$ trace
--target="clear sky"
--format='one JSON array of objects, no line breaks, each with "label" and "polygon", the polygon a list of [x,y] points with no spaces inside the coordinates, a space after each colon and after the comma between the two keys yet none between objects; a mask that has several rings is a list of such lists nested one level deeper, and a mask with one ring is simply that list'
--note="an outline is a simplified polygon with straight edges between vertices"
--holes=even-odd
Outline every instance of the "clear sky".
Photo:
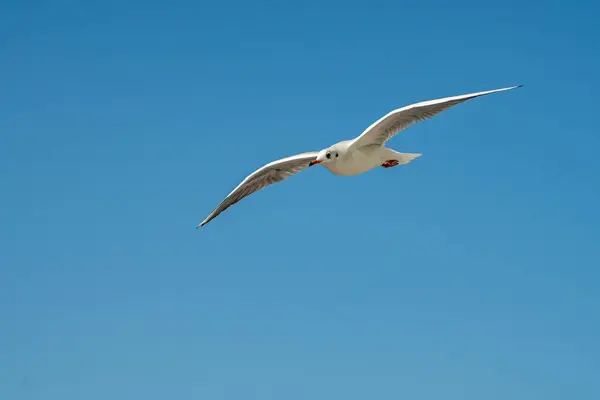
[{"label": "clear sky", "polygon": [[[583,400],[600,399],[600,171],[598,115],[600,56],[599,2],[524,1],[298,2],[99,1],[3,1],[0,16],[0,396],[2,400],[240,399]],[[523,88],[469,101],[400,133],[387,144],[398,151],[424,153],[409,165],[342,179],[317,166],[244,199],[198,231],[194,228],[242,178],[267,162],[355,137],[376,119],[392,109],[419,101],[520,84]]]}]

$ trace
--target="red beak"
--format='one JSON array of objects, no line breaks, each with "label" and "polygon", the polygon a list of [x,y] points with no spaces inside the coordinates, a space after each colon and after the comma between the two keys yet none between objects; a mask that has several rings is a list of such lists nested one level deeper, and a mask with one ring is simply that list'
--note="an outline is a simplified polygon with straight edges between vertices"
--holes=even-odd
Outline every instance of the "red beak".
[{"label": "red beak", "polygon": [[314,165],[317,164],[321,163],[321,161],[319,161],[315,159],[316,160],[314,160],[309,163],[309,167]]}]

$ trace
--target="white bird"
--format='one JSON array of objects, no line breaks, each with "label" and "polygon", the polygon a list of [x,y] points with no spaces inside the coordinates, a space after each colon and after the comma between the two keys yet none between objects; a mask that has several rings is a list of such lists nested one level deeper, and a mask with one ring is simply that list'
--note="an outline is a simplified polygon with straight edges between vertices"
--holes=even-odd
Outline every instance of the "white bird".
[{"label": "white bird", "polygon": [[320,164],[336,175],[347,176],[357,175],[379,166],[386,168],[408,163],[421,155],[417,153],[400,153],[384,146],[385,142],[412,124],[430,118],[455,105],[480,96],[523,87],[519,85],[510,87],[420,102],[394,110],[385,115],[371,125],[360,135],[354,139],[341,141],[323,150],[303,153],[277,160],[263,166],[244,179],[196,228],[203,226],[213,219],[225,210],[245,197],[271,184],[282,181],[310,166]]}]

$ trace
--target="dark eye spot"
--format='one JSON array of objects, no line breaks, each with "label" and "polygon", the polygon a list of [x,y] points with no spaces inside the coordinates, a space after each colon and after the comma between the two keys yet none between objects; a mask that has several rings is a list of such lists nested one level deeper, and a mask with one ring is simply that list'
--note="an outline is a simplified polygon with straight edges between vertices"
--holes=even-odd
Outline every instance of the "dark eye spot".
[{"label": "dark eye spot", "polygon": [[328,152],[326,154],[327,159],[330,159],[331,158],[331,154],[332,153]]},{"label": "dark eye spot", "polygon": [[336,153],[336,158],[339,157],[339,153]]}]

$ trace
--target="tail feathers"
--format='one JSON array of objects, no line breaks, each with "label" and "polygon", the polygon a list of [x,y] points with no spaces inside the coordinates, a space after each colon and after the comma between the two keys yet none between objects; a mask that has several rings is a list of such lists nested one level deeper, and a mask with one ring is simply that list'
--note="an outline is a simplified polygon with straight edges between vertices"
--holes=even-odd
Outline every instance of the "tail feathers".
[{"label": "tail feathers", "polygon": [[396,152],[395,157],[399,162],[401,164],[407,164],[413,160],[421,156],[423,154],[417,153],[402,153]]}]

